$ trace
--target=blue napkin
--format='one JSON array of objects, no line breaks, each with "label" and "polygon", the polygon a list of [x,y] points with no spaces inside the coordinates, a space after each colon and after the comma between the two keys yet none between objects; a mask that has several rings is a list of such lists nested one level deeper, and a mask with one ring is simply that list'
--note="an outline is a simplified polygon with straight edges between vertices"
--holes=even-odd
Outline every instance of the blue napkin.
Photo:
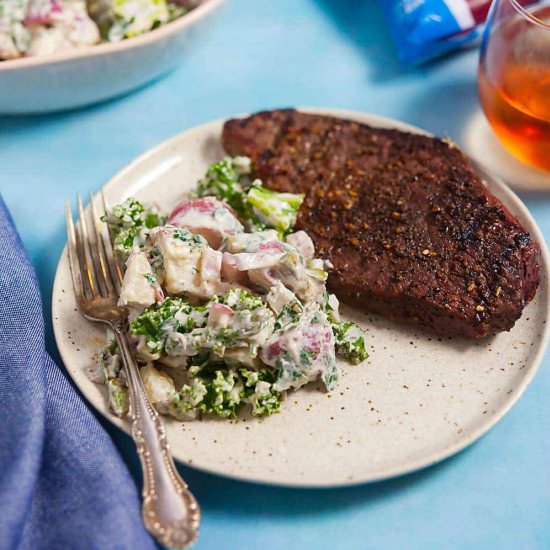
[{"label": "blue napkin", "polygon": [[155,544],[142,525],[139,499],[135,484],[109,436],[45,350],[41,301],[36,277],[0,196],[0,521],[0,550],[154,550]]}]

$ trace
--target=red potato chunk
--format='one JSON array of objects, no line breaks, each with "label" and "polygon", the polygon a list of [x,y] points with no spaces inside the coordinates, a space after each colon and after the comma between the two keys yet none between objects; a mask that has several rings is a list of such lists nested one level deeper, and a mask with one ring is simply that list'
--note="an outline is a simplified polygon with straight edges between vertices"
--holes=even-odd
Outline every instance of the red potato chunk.
[{"label": "red potato chunk", "polygon": [[225,238],[243,232],[244,229],[233,210],[228,206],[214,197],[205,197],[201,198],[188,199],[182,202],[173,210],[168,219],[169,224],[176,226],[201,235],[206,239],[211,247],[217,249],[221,246]]}]

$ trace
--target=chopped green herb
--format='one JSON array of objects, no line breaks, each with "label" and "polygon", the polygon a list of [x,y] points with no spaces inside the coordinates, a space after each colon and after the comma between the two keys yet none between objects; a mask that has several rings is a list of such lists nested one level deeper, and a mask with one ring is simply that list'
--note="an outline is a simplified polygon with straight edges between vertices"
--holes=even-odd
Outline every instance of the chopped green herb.
[{"label": "chopped green herb", "polygon": [[335,337],[337,353],[343,356],[353,364],[357,364],[368,358],[368,354],[366,350],[364,334],[361,329],[357,324],[350,322],[341,322],[339,323],[332,323],[333,332]]},{"label": "chopped green herb", "polygon": [[224,418],[234,418],[246,405],[250,405],[252,414],[256,416],[266,416],[279,411],[282,395],[272,388],[276,378],[276,373],[268,368],[254,371],[243,368],[229,368],[221,362],[204,368],[191,367],[190,372],[192,379],[191,385],[184,385],[176,398],[174,405],[176,409],[182,412],[196,411],[205,414],[218,416]]},{"label": "chopped green herb", "polygon": [[209,167],[205,176],[198,184],[197,194],[202,197],[207,196],[213,196],[225,202],[231,206],[239,216],[243,216],[245,212],[245,205],[243,199],[243,185],[240,177],[250,172],[250,160],[245,157],[237,157],[233,158],[227,157],[222,160],[213,164]]},{"label": "chopped green herb", "polygon": [[298,324],[303,313],[303,307],[299,301],[294,301],[290,303],[285,305],[277,317],[275,324],[275,330],[286,330]]},{"label": "chopped green herb", "polygon": [[204,327],[206,323],[205,306],[193,306],[179,297],[168,297],[160,304],[156,304],[148,308],[131,322],[129,330],[130,334],[145,337],[145,344],[150,353],[159,356],[165,353],[166,339],[170,332],[178,332],[182,333],[189,332],[195,328]]},{"label": "chopped green herb", "polygon": [[184,229],[178,228],[174,230],[173,236],[177,239],[187,243],[192,247],[197,248],[204,248],[208,246],[208,243],[205,238],[198,234],[193,233]]},{"label": "chopped green herb", "polygon": [[156,276],[152,273],[146,273],[148,274],[144,274],[145,279],[147,280],[150,285],[154,285],[157,281],[157,280]]},{"label": "chopped green herb", "polygon": [[226,158],[211,165],[208,170],[204,179],[199,182],[197,194],[202,197],[207,196],[213,196],[229,204],[243,221],[247,222],[249,228],[255,231],[270,228],[276,229],[282,234],[289,232],[295,224],[297,212],[304,198],[303,194],[280,193],[265,188],[258,180],[249,185],[247,177],[250,172],[250,160],[245,157]]},{"label": "chopped green herb", "polygon": [[145,208],[143,204],[133,198],[129,198],[124,202],[115,206],[109,211],[105,212],[101,219],[108,224],[110,230],[113,238],[113,244],[115,252],[124,255],[128,254],[134,246],[142,246],[144,243],[144,232],[148,229],[159,226],[164,224],[165,218],[150,209]]},{"label": "chopped green herb", "polygon": [[110,407],[117,416],[122,416],[126,414],[129,408],[128,389],[120,384],[120,382],[116,379],[110,379],[107,383]]},{"label": "chopped green herb", "polygon": [[262,298],[253,294],[248,290],[240,288],[232,288],[223,297],[216,297],[211,300],[211,302],[218,302],[226,305],[237,311],[248,310],[253,310],[266,306]]}]

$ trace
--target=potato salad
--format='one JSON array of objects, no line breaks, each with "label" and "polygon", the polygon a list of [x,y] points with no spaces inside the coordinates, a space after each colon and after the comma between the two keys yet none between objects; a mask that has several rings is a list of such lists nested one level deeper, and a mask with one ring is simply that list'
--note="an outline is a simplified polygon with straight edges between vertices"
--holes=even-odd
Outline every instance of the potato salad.
[{"label": "potato salad", "polygon": [[[306,232],[293,230],[303,196],[269,190],[258,180],[251,181],[250,159],[236,156],[213,164],[198,184],[196,193],[180,202],[167,217],[132,198],[104,213],[103,219],[109,226],[116,252],[126,263],[119,304],[129,310],[129,329],[145,387],[152,402],[160,412],[181,419],[193,419],[207,414],[230,419],[242,411],[256,416],[269,415],[278,411],[286,393],[319,379],[327,391],[334,388],[341,376],[336,354],[356,365],[367,358],[364,335],[358,325],[340,320],[337,298],[326,290],[328,262],[315,256],[314,244]],[[111,409],[118,415],[124,415],[128,408],[126,383],[116,345],[112,339],[90,372],[93,381],[107,384]]]},{"label": "potato salad", "polygon": [[0,60],[8,60],[26,56],[36,56],[56,53],[96,44],[100,42],[116,42],[126,38],[134,37],[154,29],[186,13],[188,9],[179,3],[166,0],[0,0]]}]

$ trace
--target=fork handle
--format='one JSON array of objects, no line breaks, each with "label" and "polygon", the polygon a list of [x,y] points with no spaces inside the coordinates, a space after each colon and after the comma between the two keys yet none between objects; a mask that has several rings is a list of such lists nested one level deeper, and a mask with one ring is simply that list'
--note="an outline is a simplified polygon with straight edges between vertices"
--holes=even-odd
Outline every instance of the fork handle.
[{"label": "fork handle", "polygon": [[164,425],[158,413],[152,405],[147,395],[123,324],[114,322],[112,326],[121,355],[128,381],[130,402],[129,413],[133,437],[142,466],[144,479],[142,492],[143,500],[142,514],[146,528],[160,543],[169,548],[186,548],[193,544],[197,538],[200,519],[200,511],[197,501],[177,472],[170,452]]}]

